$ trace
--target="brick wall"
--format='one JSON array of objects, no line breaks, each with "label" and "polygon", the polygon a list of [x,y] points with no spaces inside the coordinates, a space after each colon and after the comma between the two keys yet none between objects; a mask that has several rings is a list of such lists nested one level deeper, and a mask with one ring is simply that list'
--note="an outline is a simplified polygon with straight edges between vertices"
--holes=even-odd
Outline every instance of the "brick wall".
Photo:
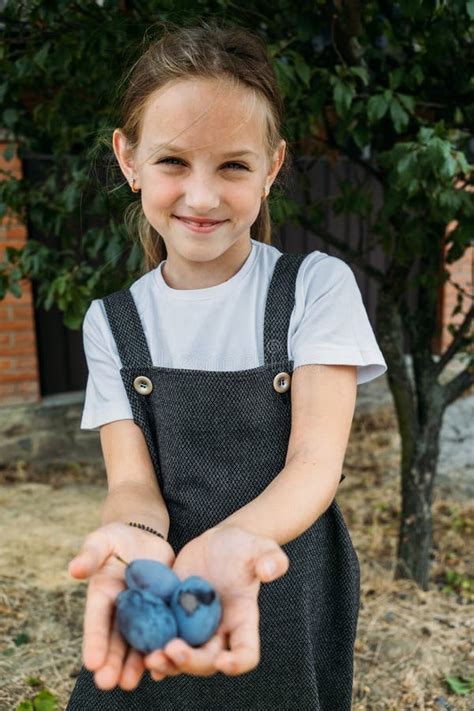
[{"label": "brick wall", "polygon": [[[439,317],[440,325],[440,333],[437,351],[439,353],[445,350],[453,338],[447,329],[449,324],[459,325],[470,308],[472,304],[472,296],[474,287],[473,280],[474,245],[471,245],[460,259],[453,263],[446,266],[450,274],[450,281],[447,282],[440,291]],[[456,305],[457,301],[458,290],[451,282],[459,285],[465,291],[462,312],[453,316],[451,314]],[[454,221],[448,224],[446,231],[447,234],[454,229],[456,225]]]},{"label": "brick wall", "polygon": [[[39,374],[38,368],[32,287],[29,280],[22,280],[22,295],[19,299],[10,293],[0,302],[0,404],[33,402],[40,400]],[[27,240],[26,227],[10,214],[3,217],[0,223],[0,262],[4,259],[6,246],[20,248]],[[16,155],[12,160],[7,162],[4,158],[5,143],[0,141],[0,168],[13,172],[16,177],[21,177],[21,164]]]}]

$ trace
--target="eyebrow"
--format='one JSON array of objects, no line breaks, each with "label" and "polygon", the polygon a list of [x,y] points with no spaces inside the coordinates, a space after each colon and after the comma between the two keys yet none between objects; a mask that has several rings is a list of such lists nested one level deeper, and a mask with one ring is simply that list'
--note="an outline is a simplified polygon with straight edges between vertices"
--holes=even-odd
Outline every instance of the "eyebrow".
[{"label": "eyebrow", "polygon": [[[172,152],[180,153],[184,153],[189,152],[188,149],[183,148],[176,145],[170,144],[164,144],[156,143],[152,145],[150,150],[154,152],[158,150],[168,150]],[[253,155],[258,157],[258,154],[250,149],[246,148],[245,149],[237,150],[221,154],[223,158],[235,157],[239,156],[248,155]]]}]

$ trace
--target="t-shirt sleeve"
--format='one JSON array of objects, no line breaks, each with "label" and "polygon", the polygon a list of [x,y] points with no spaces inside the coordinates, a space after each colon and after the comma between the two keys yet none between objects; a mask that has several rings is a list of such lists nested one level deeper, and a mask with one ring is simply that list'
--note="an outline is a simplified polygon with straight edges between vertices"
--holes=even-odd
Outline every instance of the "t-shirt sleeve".
[{"label": "t-shirt sleeve", "polygon": [[303,263],[297,281],[296,298],[299,303],[299,309],[295,305],[296,324],[291,343],[291,350],[294,362],[293,368],[307,364],[344,364],[357,366],[357,385],[372,380],[386,372],[387,366],[377,342],[363,302],[361,293],[352,270],[342,259],[327,254],[320,258],[322,253],[313,253]]},{"label": "t-shirt sleeve", "polygon": [[83,325],[83,345],[88,368],[88,374],[83,411],[80,429],[99,431],[101,425],[114,421],[124,419],[133,419],[131,408],[120,374],[121,362],[107,319],[104,308],[99,300],[93,300],[90,305],[85,315]]}]

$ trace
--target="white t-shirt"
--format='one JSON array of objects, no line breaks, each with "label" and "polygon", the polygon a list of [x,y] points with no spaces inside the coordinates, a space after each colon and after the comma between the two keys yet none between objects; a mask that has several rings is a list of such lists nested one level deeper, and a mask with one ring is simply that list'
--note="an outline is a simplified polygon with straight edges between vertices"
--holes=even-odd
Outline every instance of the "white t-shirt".
[{"label": "white t-shirt", "polygon": [[[242,267],[233,277],[218,285],[200,289],[182,290],[169,287],[162,276],[163,261],[157,267],[136,280],[130,288],[138,310],[154,366],[221,371],[250,369],[264,365],[263,340],[264,315],[267,293],[275,265],[282,252],[275,247],[252,239],[252,251]],[[294,361],[294,369],[305,364],[347,364],[357,366],[357,384],[367,382],[383,374],[388,369],[377,343],[352,269],[341,259],[316,250],[306,255],[300,265],[295,286],[295,303],[289,324],[287,345],[289,359]],[[81,424],[81,429],[99,430],[101,425],[120,419],[134,419],[120,373],[122,366],[102,301],[97,299],[91,302],[83,322],[83,342],[89,372]]]}]

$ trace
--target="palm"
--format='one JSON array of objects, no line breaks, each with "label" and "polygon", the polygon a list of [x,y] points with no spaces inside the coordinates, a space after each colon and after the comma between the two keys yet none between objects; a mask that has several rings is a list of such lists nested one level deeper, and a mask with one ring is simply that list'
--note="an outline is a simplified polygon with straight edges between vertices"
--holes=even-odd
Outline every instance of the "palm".
[{"label": "palm", "polygon": [[85,666],[94,673],[96,686],[105,690],[114,687],[118,682],[126,691],[134,688],[138,683],[145,669],[142,656],[139,652],[128,647],[118,629],[114,614],[115,602],[118,594],[126,587],[125,578],[125,565],[116,557],[117,553],[128,562],[138,558],[153,558],[172,567],[175,557],[172,547],[166,541],[121,523],[112,523],[99,528],[87,537],[80,552],[70,564],[70,573],[77,578],[90,578],[88,587],[84,620],[83,657]]},{"label": "palm", "polygon": [[256,557],[262,553],[261,546],[256,546],[257,537],[240,528],[233,527],[218,529],[211,529],[204,535],[192,540],[182,548],[175,560],[173,569],[182,580],[191,575],[199,575],[206,579],[224,598],[237,597],[255,600],[258,594],[260,583],[254,568]]},{"label": "palm", "polygon": [[[284,574],[288,567],[288,558],[276,542],[271,539],[252,534],[236,526],[224,526],[211,529],[186,544],[176,557],[173,569],[181,580],[193,575],[198,575],[206,579],[220,595],[222,606],[222,620],[213,638],[207,642],[202,652],[210,650],[205,673],[210,673],[211,664],[210,649],[214,650],[214,661],[220,661],[223,670],[240,672],[257,666],[260,651],[258,595],[261,582],[268,582]],[[271,576],[263,574],[260,566],[261,560],[270,555],[277,564],[277,571]],[[188,647],[188,661],[187,670],[198,669],[198,651]],[[171,641],[166,651],[167,657],[177,663],[174,653],[175,643]],[[221,643],[212,644],[217,636]],[[154,658],[150,658],[150,666],[153,667]],[[215,665],[214,672],[218,670]]]}]

